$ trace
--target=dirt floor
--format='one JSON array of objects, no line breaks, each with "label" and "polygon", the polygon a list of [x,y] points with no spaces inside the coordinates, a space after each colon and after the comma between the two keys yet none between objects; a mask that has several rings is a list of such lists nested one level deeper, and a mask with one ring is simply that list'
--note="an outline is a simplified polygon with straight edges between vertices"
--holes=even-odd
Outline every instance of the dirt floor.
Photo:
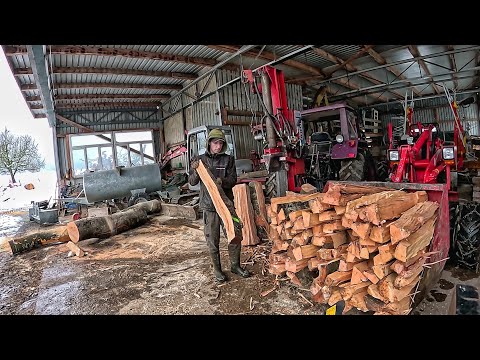
[{"label": "dirt floor", "polygon": [[[214,281],[201,221],[191,221],[163,216],[152,216],[147,224],[104,240],[92,239],[79,242],[80,247],[88,253],[82,258],[68,257],[69,251],[65,244],[53,245],[12,256],[5,241],[0,246],[0,314],[241,314],[256,314],[320,315],[325,313],[326,305],[312,303],[310,290],[292,285],[288,279],[278,279],[266,271],[265,261],[268,254],[268,244],[264,243],[252,248],[244,247],[242,253],[242,262],[253,275],[246,279],[230,272],[226,239],[221,239],[221,255],[223,267],[229,279],[227,283],[217,286]],[[442,278],[436,288],[414,309],[413,314],[446,314],[455,283],[468,283],[480,287],[479,277],[466,271],[453,268],[444,270]],[[24,220],[16,235],[26,234],[40,228],[38,224],[28,221],[28,213],[15,213]]]}]

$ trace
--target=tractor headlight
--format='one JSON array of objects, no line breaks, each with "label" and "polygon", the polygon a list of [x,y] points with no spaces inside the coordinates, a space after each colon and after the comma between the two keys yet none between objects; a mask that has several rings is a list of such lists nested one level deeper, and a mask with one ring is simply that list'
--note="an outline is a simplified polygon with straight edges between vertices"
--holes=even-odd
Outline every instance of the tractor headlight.
[{"label": "tractor headlight", "polygon": [[393,161],[399,161],[399,151],[397,150],[389,150],[387,154],[388,156],[388,160]]},{"label": "tractor headlight", "polygon": [[443,159],[446,160],[450,160],[454,159],[454,148],[452,147],[444,147],[443,150]]},{"label": "tractor headlight", "polygon": [[343,135],[340,134],[335,136],[337,137],[335,138],[338,144],[339,143],[343,143],[344,139]]}]

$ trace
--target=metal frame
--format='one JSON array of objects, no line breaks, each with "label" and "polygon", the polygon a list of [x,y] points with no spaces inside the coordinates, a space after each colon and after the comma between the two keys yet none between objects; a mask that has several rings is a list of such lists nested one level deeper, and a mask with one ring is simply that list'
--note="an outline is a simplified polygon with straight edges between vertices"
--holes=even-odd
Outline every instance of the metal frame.
[{"label": "metal frame", "polygon": [[[98,156],[103,169],[103,165],[101,162],[101,147],[112,147],[113,165],[118,167],[117,146],[126,146],[128,158],[128,163],[127,167],[132,167],[131,163],[130,146],[132,144],[140,144],[140,153],[142,164],[144,166],[144,155],[141,144],[152,144],[153,158],[156,159],[157,157],[154,144],[153,130],[147,129],[138,129],[126,131],[122,130],[118,130],[98,132],[94,132],[78,134],[68,134],[70,144],[72,141],[72,136],[102,135],[109,134],[111,137],[111,144],[99,144],[70,146],[69,155],[72,162],[72,174],[73,178],[78,179],[82,177],[83,173],[80,175],[75,175],[74,172],[75,166],[73,160],[73,151],[75,150],[84,149],[84,158],[86,160],[86,171],[89,171],[88,164],[87,148],[98,147]],[[146,140],[127,142],[121,142],[116,140],[115,134],[120,133],[126,133],[128,132],[149,132],[152,140]]]}]

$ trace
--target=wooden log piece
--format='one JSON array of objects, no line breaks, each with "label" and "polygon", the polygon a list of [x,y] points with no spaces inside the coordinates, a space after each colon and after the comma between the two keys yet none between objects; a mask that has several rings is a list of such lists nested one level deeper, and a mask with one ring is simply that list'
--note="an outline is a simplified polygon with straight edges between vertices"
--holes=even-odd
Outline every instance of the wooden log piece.
[{"label": "wooden log piece", "polygon": [[79,241],[95,237],[96,238],[107,238],[141,225],[147,221],[147,214],[145,210],[141,208],[134,209],[128,209],[115,213],[111,215],[91,218],[86,218],[72,221],[67,224],[67,230],[70,238],[75,244]]},{"label": "wooden log piece", "polygon": [[234,203],[235,209],[243,225],[242,228],[242,239],[241,244],[245,246],[249,246],[256,245],[261,242],[257,234],[257,228],[255,222],[255,215],[251,200],[250,195],[249,187],[245,184],[238,184],[233,187]]},{"label": "wooden log piece", "polygon": [[[229,242],[240,243],[242,239],[242,224],[237,214],[236,214],[233,202],[227,197],[222,187],[218,185],[209,169],[203,164],[202,160],[199,160],[199,164],[196,170],[207,190],[211,198],[215,208],[223,223],[227,235],[227,239]],[[274,208],[274,209],[276,213],[276,208]]]}]

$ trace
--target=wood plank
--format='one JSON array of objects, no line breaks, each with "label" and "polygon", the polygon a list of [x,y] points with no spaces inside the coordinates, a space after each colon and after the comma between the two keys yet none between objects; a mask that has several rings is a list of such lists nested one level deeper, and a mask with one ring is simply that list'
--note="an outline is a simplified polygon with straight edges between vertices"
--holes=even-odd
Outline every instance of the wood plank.
[{"label": "wood plank", "polygon": [[257,234],[257,228],[255,222],[255,215],[250,196],[250,192],[249,188],[247,184],[237,184],[232,189],[234,197],[234,203],[235,209],[242,223],[242,239],[241,244],[244,246],[249,246],[259,244],[260,240]]},{"label": "wood plank", "polygon": [[437,202],[426,201],[417,204],[403,213],[399,219],[391,223],[389,228],[390,230],[392,244],[395,244],[404,239],[405,239],[418,229],[428,220],[434,216],[439,206]]},{"label": "wood plank", "polygon": [[418,230],[412,234],[406,239],[399,242],[395,250],[395,257],[399,260],[404,262],[416,256],[418,252],[426,247],[432,241],[436,221],[436,217],[432,217]]},{"label": "wood plank", "polygon": [[227,235],[227,239],[229,242],[240,243],[242,239],[242,231],[241,222],[237,214],[236,214],[233,202],[226,196],[221,186],[216,183],[213,176],[208,168],[203,164],[202,160],[199,160],[199,164],[196,170],[207,190],[211,198],[215,208],[223,223]]}]

